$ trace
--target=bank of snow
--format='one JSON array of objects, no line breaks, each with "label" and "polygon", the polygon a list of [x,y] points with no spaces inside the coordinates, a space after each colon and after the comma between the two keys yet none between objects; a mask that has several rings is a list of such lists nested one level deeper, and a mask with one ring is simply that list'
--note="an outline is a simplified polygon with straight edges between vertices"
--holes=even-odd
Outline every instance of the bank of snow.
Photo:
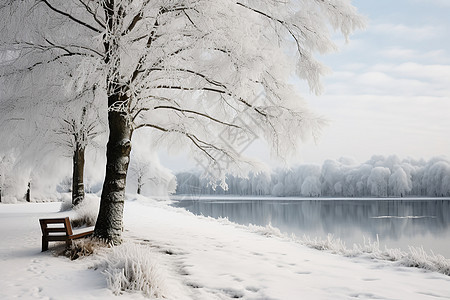
[{"label": "bank of snow", "polygon": [[[135,244],[146,253],[153,262],[163,287],[162,292],[166,299],[230,299],[234,298],[249,299],[346,299],[355,298],[376,299],[450,299],[450,277],[442,274],[421,269],[404,267],[397,262],[375,259],[363,256],[347,257],[309,248],[294,240],[279,236],[275,230],[237,225],[227,221],[195,216],[181,209],[170,207],[163,203],[135,197],[125,203],[124,237],[127,242]],[[50,252],[40,253],[40,230],[37,218],[63,216],[69,213],[60,211],[57,203],[45,204],[28,204],[0,205],[0,233],[2,238],[0,249],[0,269],[3,277],[0,283],[0,298],[45,299],[110,299],[116,297],[108,287],[104,268],[88,268],[102,265],[111,253],[107,251],[99,255],[72,261],[62,257],[54,257]],[[116,296],[125,299],[143,299],[145,294],[124,292]]]}]

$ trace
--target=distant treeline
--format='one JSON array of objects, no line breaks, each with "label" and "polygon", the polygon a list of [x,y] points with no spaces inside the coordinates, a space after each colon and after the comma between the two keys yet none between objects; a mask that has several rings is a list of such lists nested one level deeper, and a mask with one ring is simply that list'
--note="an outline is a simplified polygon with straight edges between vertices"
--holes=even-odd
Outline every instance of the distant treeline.
[{"label": "distant treeline", "polygon": [[275,196],[332,197],[393,197],[415,196],[450,197],[450,162],[447,158],[437,157],[428,160],[401,159],[395,156],[374,156],[368,161],[362,164],[354,164],[350,159],[342,158],[337,161],[333,160],[326,160],[322,165],[304,164],[288,169],[276,169],[271,174],[261,173],[256,174],[250,173],[247,178],[240,178],[229,174],[226,181],[229,189],[223,190],[220,186],[213,190],[206,179],[201,179],[201,173],[189,172],[178,173],[176,194],[265,195]]}]

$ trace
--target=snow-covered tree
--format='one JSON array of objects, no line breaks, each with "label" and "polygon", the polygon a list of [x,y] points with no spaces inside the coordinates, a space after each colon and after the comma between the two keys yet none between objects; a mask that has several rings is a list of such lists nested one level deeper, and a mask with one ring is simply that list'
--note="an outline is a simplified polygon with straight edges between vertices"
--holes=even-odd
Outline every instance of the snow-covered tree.
[{"label": "snow-covered tree", "polygon": [[285,188],[283,183],[282,182],[278,182],[273,186],[271,194],[274,196],[279,197],[285,196]]},{"label": "snow-covered tree", "polygon": [[391,192],[391,195],[398,197],[402,197],[406,195],[407,193],[411,191],[412,186],[410,184],[410,180],[407,175],[405,171],[401,167],[397,167],[396,171],[392,173],[390,177],[389,178],[389,188]]},{"label": "snow-covered tree", "polygon": [[10,181],[9,176],[12,174],[9,174],[12,168],[14,159],[11,153],[6,153],[8,154],[0,154],[0,202],[2,202],[2,196],[4,195],[6,186],[8,185],[8,181]]},{"label": "snow-covered tree", "polygon": [[132,160],[130,167],[130,170],[132,174],[136,178],[137,184],[137,188],[136,192],[137,194],[141,194],[142,189],[145,184],[149,181],[156,180],[156,177],[149,177],[149,171],[150,167],[149,164],[141,161],[136,160]]},{"label": "snow-covered tree", "polygon": [[368,184],[370,187],[370,191],[372,196],[380,197],[384,197],[388,196],[388,182],[390,174],[391,173],[389,168],[379,166],[374,168],[373,168],[368,179]]},{"label": "snow-covered tree", "polygon": [[147,159],[140,157],[131,160],[129,175],[133,178],[136,184],[136,188],[135,192],[138,194],[142,194],[155,197],[159,197],[175,193],[176,187],[176,181],[173,175],[169,172],[161,169],[163,168],[154,162]]},{"label": "snow-covered tree", "polygon": [[[323,167],[315,165],[303,165],[290,169],[277,169],[273,171],[270,177],[262,173],[255,175],[251,172],[247,178],[239,178],[232,175],[227,176],[228,193],[238,195],[261,195],[261,188],[266,187],[266,193],[275,196],[340,196],[349,197],[390,196],[401,197],[406,195],[411,196],[450,196],[450,163],[447,159],[440,157],[433,158],[429,161],[405,159],[397,164],[390,164],[391,159],[385,160],[383,156],[377,156],[376,162],[377,168],[368,163],[374,163],[373,159],[359,165],[354,163],[350,165],[343,164],[341,160],[337,161],[326,160]],[[197,178],[195,185],[197,193],[225,193],[222,189],[213,190],[204,188],[207,183],[198,179],[198,175],[186,173],[177,174],[178,182],[182,183],[190,176]],[[177,193],[183,190],[180,183]],[[384,165],[392,165],[392,170]],[[261,182],[261,174],[265,177]]]},{"label": "snow-covered tree", "polygon": [[301,192],[302,196],[312,197],[316,197],[321,195],[320,187],[320,183],[317,176],[308,176],[304,181],[301,187]]},{"label": "snow-covered tree", "polygon": [[72,205],[79,205],[84,199],[85,192],[84,179],[85,153],[87,146],[92,144],[96,145],[94,139],[98,137],[103,131],[101,122],[99,120],[97,110],[87,103],[80,111],[66,111],[66,114],[62,116],[58,127],[54,132],[59,136],[56,142],[61,146],[65,148],[63,152],[71,152],[67,155],[72,157]]},{"label": "snow-covered tree", "polygon": [[427,195],[432,196],[447,196],[449,191],[448,186],[449,186],[448,179],[450,176],[450,162],[444,160],[440,160],[434,159],[429,162],[427,170],[425,172],[424,179],[426,186]]},{"label": "snow-covered tree", "polygon": [[[4,142],[0,147],[0,151],[15,149],[19,154],[16,160],[16,164],[28,165],[27,168],[34,169],[40,169],[44,160],[48,160],[49,156],[64,156],[71,157],[73,165],[72,182],[72,205],[78,205],[84,198],[84,186],[83,181],[85,149],[88,145],[96,145],[94,139],[103,131],[102,120],[99,116],[97,108],[93,102],[95,95],[95,89],[78,91],[70,88],[63,88],[60,79],[55,79],[55,85],[60,87],[59,92],[51,89],[49,96],[55,97],[59,99],[65,99],[70,105],[62,105],[66,102],[51,102],[47,99],[42,99],[39,92],[42,87],[36,86],[36,95],[31,91],[25,91],[19,90],[11,96],[7,94],[15,91],[3,86],[5,93],[0,96],[0,110],[5,113],[0,115],[0,123],[3,129],[0,133],[0,137]],[[4,79],[3,84],[16,87],[17,83],[12,83]],[[73,105],[74,103],[82,104],[81,108]],[[12,80],[7,75],[0,78],[7,79]],[[65,68],[58,68],[55,73]],[[64,74],[57,74],[64,78]],[[23,83],[25,88],[27,83]]]},{"label": "snow-covered tree", "polygon": [[[153,128],[159,145],[190,145],[199,162],[207,168],[206,176],[220,179],[224,186],[225,170],[240,173],[255,163],[241,155],[245,143],[257,137],[265,138],[274,154],[285,155],[295,154],[299,139],[310,133],[315,134],[322,121],[309,111],[288,82],[294,74],[307,81],[312,91],[317,93],[321,91],[320,78],[326,70],[313,56],[316,52],[325,53],[335,49],[329,29],[339,30],[346,38],[355,29],[363,25],[363,21],[348,0],[325,1],[321,0],[287,1],[261,0],[221,1],[193,0],[176,1],[120,0],[26,0],[22,1],[7,1],[1,8],[0,15],[5,25],[1,31],[1,51],[10,57],[0,70],[2,76],[27,76],[32,73],[50,74],[55,66],[61,64],[67,67],[69,76],[76,81],[83,80],[86,86],[95,86],[104,91],[104,96],[96,99],[107,104],[108,110],[109,138],[107,146],[107,165],[95,235],[119,244],[121,239],[124,194],[133,132],[142,127]],[[23,81],[28,89],[34,89],[33,82]]]},{"label": "snow-covered tree", "polygon": [[199,175],[194,173],[186,172],[181,172],[176,175],[177,177],[176,193],[179,194],[187,194],[196,195],[200,194],[200,188],[201,190]]},{"label": "snow-covered tree", "polygon": [[336,184],[338,184],[338,187],[342,187],[342,185],[338,183],[342,177],[341,176],[341,170],[340,166],[336,161],[332,160],[326,160],[322,167],[321,174],[321,178],[322,186],[321,188],[324,195],[335,196],[336,194]]},{"label": "snow-covered tree", "polygon": [[255,185],[254,183],[256,195],[269,195],[270,193],[270,178],[266,172],[259,172],[255,177]]}]

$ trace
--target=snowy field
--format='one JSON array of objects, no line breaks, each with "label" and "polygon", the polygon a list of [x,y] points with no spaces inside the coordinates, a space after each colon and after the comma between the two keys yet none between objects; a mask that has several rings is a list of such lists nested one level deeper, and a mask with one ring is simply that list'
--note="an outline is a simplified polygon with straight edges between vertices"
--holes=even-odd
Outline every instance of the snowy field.
[{"label": "snowy field", "polygon": [[50,244],[50,251],[41,253],[41,235],[38,218],[72,216],[74,212],[60,212],[61,203],[0,204],[0,270],[1,274],[0,289],[0,299],[109,299],[117,297],[123,299],[145,299],[145,295],[139,292],[123,292],[116,296],[108,286],[107,277],[109,271],[102,271],[101,262],[110,260],[111,255],[118,249],[129,249],[131,243],[139,246],[155,270],[159,292],[166,299],[202,299],[206,300],[239,298],[244,299],[450,299],[450,277],[441,273],[403,266],[398,262],[374,259],[367,256],[346,257],[306,247],[293,239],[281,236],[275,229],[233,224],[227,221],[195,216],[181,209],[170,207],[163,203],[135,197],[125,203],[125,246],[104,250],[95,255],[72,261],[62,256],[55,256],[60,247]]}]

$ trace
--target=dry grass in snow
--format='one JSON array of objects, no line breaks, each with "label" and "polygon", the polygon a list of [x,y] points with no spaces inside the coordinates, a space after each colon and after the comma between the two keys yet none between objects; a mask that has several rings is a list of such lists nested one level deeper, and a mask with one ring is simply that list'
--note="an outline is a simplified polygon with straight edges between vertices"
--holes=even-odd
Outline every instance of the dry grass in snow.
[{"label": "dry grass in snow", "polygon": [[146,296],[153,298],[163,298],[167,290],[164,280],[164,273],[157,265],[155,256],[152,253],[150,248],[146,246],[130,243],[125,243],[119,246],[113,248],[98,266],[99,268],[103,269],[109,287],[116,296],[126,292],[140,291]]}]

